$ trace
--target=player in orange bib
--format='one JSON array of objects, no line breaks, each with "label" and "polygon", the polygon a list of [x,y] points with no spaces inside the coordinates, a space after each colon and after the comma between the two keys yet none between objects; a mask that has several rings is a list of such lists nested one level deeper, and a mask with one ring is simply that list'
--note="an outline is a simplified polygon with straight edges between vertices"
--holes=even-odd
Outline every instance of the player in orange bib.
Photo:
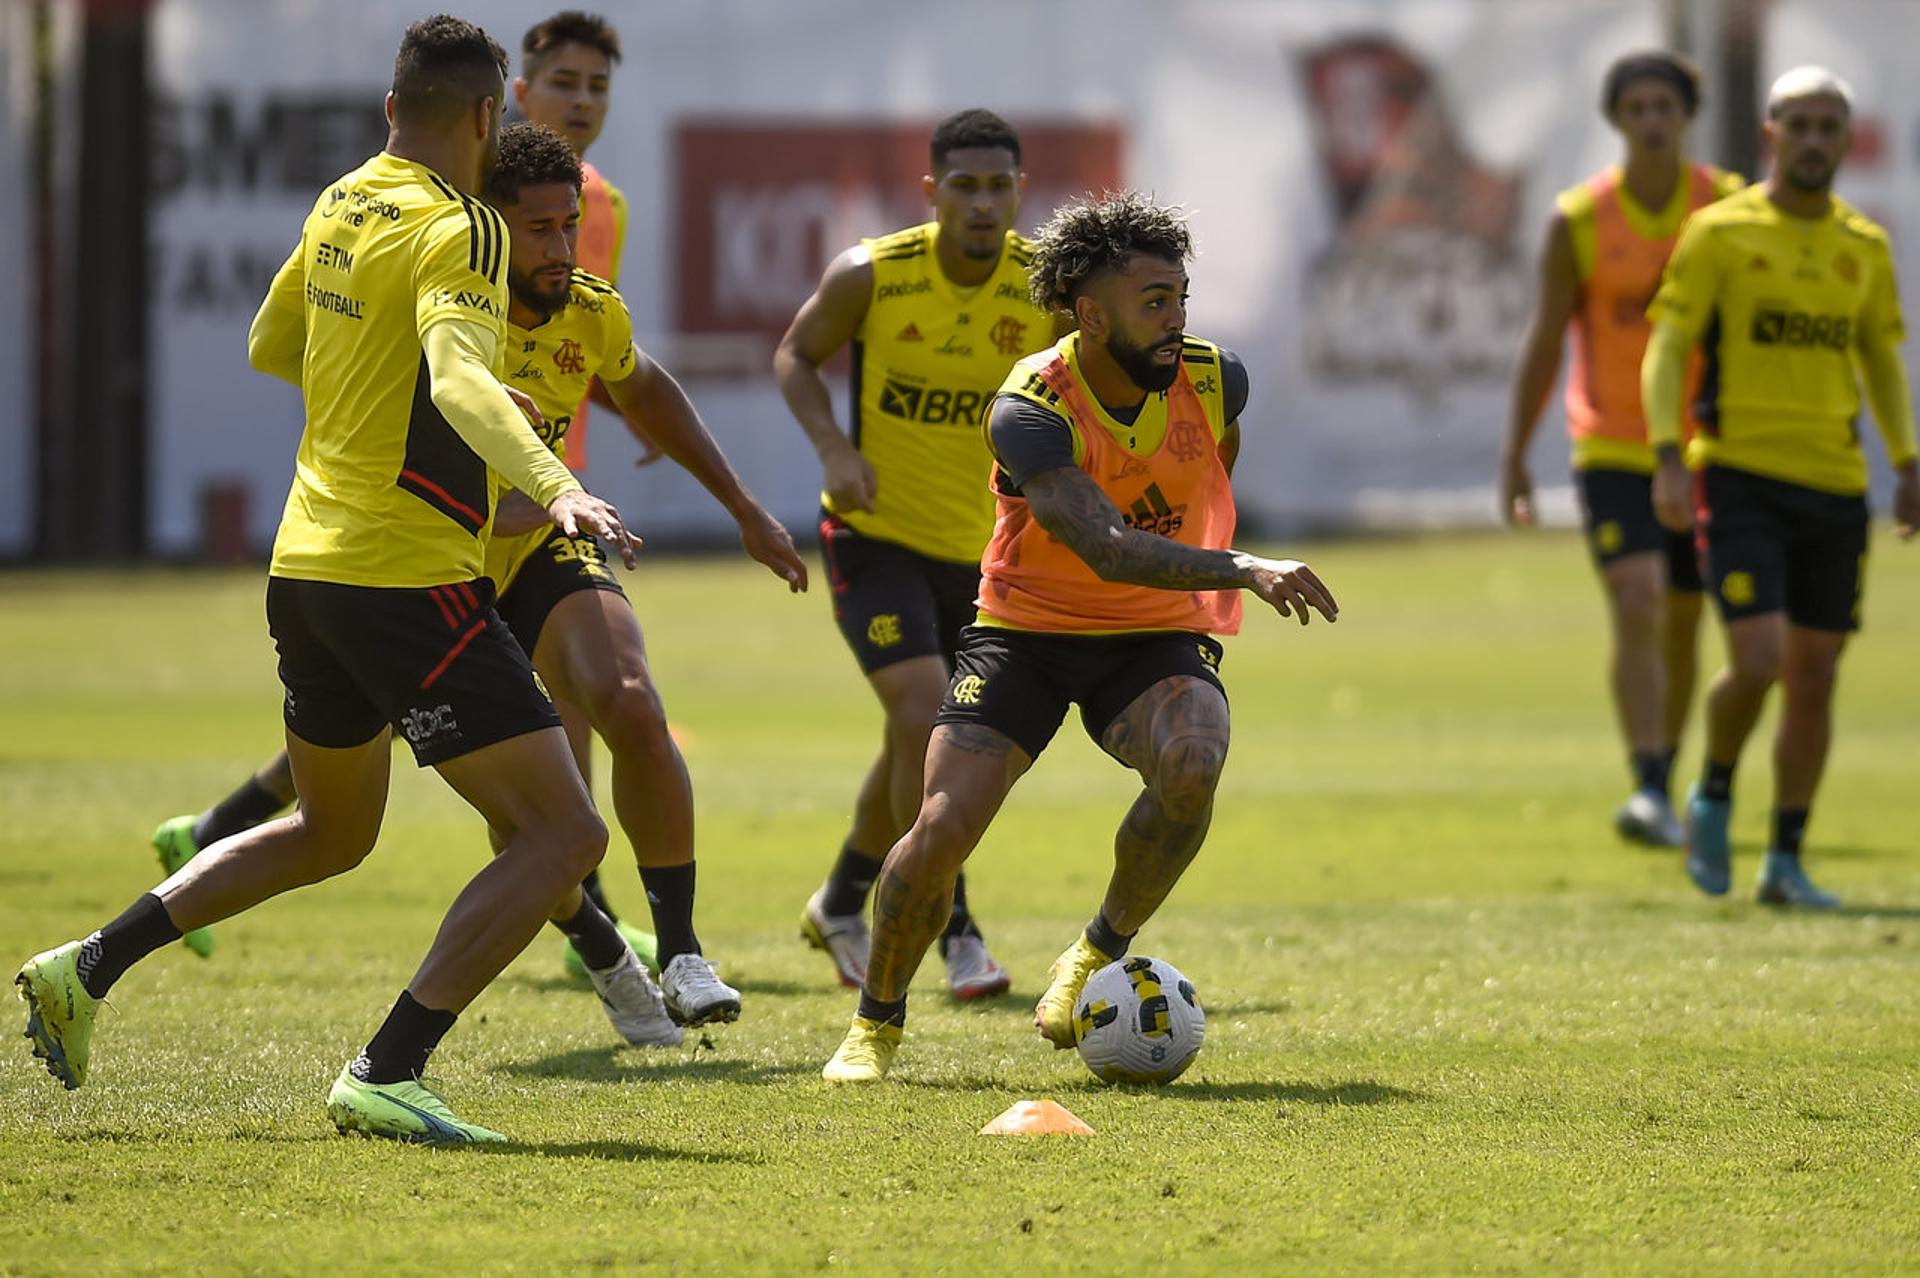
[{"label": "player in orange bib", "polygon": [[1575,350],[1564,403],[1586,534],[1606,591],[1612,622],[1611,684],[1617,715],[1628,748],[1635,789],[1614,815],[1621,836],[1655,846],[1680,847],[1685,839],[1670,800],[1670,771],[1692,698],[1702,582],[1692,538],[1663,529],[1653,513],[1650,482],[1655,463],[1641,406],[1638,372],[1650,329],[1645,313],[1683,222],[1691,212],[1740,188],[1738,176],[1684,159],[1683,135],[1700,102],[1699,73],[1685,60],[1661,51],[1617,59],[1604,78],[1601,109],[1626,142],[1626,159],[1560,194],[1542,255],[1538,304],[1515,375],[1508,432],[1499,463],[1502,518],[1519,526],[1533,523],[1532,486],[1524,455],[1559,369],[1563,333],[1572,328]]},{"label": "player in orange bib", "polygon": [[1231,353],[1185,333],[1189,233],[1180,213],[1132,192],[1065,206],[1042,228],[1030,268],[1033,298],[1044,310],[1071,315],[1079,330],[1017,363],[987,410],[997,520],[982,566],[977,622],[966,629],[927,750],[923,796],[916,820],[885,859],[875,899],[869,960],[858,1009],[844,1041],[822,1072],[830,1083],[872,1082],[884,1078],[900,1045],[911,976],[946,923],[955,878],[1012,787],[1045,747],[1074,703],[1089,734],[1145,784],[1115,837],[1115,867],[1100,911],[1055,963],[1035,1013],[1036,1028],[1055,1048],[1073,1045],[1073,1005],[1089,974],[1120,956],[1170,891],[1203,842],[1229,740],[1227,700],[1217,671],[1223,648],[1212,636],[1238,631],[1241,589],[1251,590],[1284,616],[1337,615],[1332,595],[1305,564],[1232,550],[1235,510],[1229,480],[1247,388],[1245,369]]}]

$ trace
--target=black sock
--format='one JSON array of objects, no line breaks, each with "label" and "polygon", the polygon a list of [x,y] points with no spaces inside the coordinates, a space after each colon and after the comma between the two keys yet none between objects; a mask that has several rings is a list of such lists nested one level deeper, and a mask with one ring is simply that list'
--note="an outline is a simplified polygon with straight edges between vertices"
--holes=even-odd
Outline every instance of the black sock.
[{"label": "black sock", "polygon": [[182,932],[172,921],[159,898],[151,892],[142,896],[113,921],[84,939],[76,965],[82,986],[95,998],[103,998],[112,986],[129,968],[149,954],[181,938]]},{"label": "black sock", "polygon": [[1800,854],[1806,826],[1809,818],[1809,810],[1805,808],[1792,809],[1776,808],[1773,814],[1773,837],[1768,851],[1786,855],[1797,860]]},{"label": "black sock", "polygon": [[1700,791],[1704,798],[1721,801],[1730,801],[1732,782],[1736,765],[1732,763],[1720,764],[1708,760]]},{"label": "black sock", "polygon": [[1104,911],[1096,914],[1085,930],[1086,937],[1095,947],[1111,959],[1124,957],[1134,936],[1120,934],[1105,918]]},{"label": "black sock", "polygon": [[863,990],[860,997],[857,1012],[859,1017],[885,1024],[903,1026],[906,1016],[906,996],[891,1002],[875,999]]},{"label": "black sock", "polygon": [[571,918],[553,924],[567,936],[587,968],[598,971],[613,967],[628,950],[627,943],[613,922],[584,891],[581,907]]},{"label": "black sock", "polygon": [[204,849],[213,843],[253,827],[273,817],[287,806],[278,796],[260,784],[256,778],[250,777],[244,784],[196,819],[192,832],[195,847]]},{"label": "black sock", "polygon": [[608,920],[618,924],[618,915],[608,901],[597,868],[582,882],[582,890]]},{"label": "black sock", "polygon": [[659,867],[640,866],[639,872],[651,909],[657,941],[657,962],[662,968],[675,957],[685,953],[700,954],[701,948],[693,928],[692,917],[695,887],[695,862],[680,865]]},{"label": "black sock", "polygon": [[966,897],[965,877],[963,873],[956,876],[952,907],[947,925],[939,940],[940,951],[944,959],[947,942],[956,937],[966,935],[981,937],[981,933],[968,908]]},{"label": "black sock", "polygon": [[457,1013],[427,1008],[416,1001],[409,991],[403,991],[382,1026],[349,1068],[354,1078],[371,1083],[392,1083],[417,1079],[423,1074],[428,1058],[457,1019]]},{"label": "black sock", "polygon": [[824,913],[834,916],[854,915],[864,913],[870,891],[880,873],[885,857],[874,857],[855,850],[850,844],[844,845],[827,881],[821,907]]},{"label": "black sock", "polygon": [[1670,791],[1670,773],[1673,756],[1672,752],[1635,752],[1630,757],[1630,764],[1638,789],[1651,790],[1665,796]]}]

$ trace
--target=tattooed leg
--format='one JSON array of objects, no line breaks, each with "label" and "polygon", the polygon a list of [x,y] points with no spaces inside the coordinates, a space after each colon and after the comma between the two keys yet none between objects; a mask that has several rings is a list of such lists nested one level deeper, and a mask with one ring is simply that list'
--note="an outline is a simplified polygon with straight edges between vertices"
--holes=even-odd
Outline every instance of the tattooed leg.
[{"label": "tattooed leg", "polygon": [[1122,712],[1103,734],[1102,747],[1140,773],[1147,785],[1126,816],[1115,838],[1115,865],[1101,913],[1115,931],[1130,937],[1152,916],[1197,853],[1209,827],[1215,788],[1226,757],[1230,732],[1228,707],[1219,690],[1202,679],[1177,675],[1153,685]]},{"label": "tattooed leg", "polygon": [[994,729],[972,724],[948,724],[935,727],[927,751],[925,794],[916,820],[887,856],[876,891],[865,991],[872,999],[892,1003],[904,998],[913,975],[927,951],[948,924],[955,878],[1015,782],[1031,763],[1030,757],[1007,737]]}]

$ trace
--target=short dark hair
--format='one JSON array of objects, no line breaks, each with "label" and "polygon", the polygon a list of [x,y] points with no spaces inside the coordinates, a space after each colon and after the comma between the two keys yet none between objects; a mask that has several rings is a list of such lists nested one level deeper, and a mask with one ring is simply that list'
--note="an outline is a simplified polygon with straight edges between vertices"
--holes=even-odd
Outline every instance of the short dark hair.
[{"label": "short dark hair", "polygon": [[581,164],[571,147],[562,137],[543,126],[522,122],[503,127],[499,137],[498,155],[487,183],[487,199],[497,205],[516,205],[525,186],[564,182],[579,192],[583,180]]},{"label": "short dark hair", "polygon": [[438,14],[407,27],[395,59],[393,85],[396,119],[429,123],[447,121],[483,97],[501,98],[507,73],[507,58],[503,48],[480,27],[450,15]]},{"label": "short dark hair", "polygon": [[1069,311],[1089,280],[1104,270],[1124,269],[1132,255],[1143,253],[1181,264],[1192,255],[1192,241],[1182,208],[1158,204],[1150,196],[1134,191],[1109,192],[1100,196],[1079,198],[1057,209],[1035,236],[1029,273],[1031,301],[1043,311]]},{"label": "short dark hair", "polygon": [[1702,98],[1702,76],[1698,67],[1686,57],[1666,51],[1651,50],[1630,53],[1615,60],[1606,73],[1603,81],[1601,107],[1604,116],[1612,121],[1621,96],[1632,82],[1648,79],[1659,80],[1674,88],[1682,99],[1689,117],[1696,114]]},{"label": "short dark hair", "polygon": [[980,108],[970,108],[956,113],[941,121],[932,135],[930,153],[932,169],[936,174],[943,170],[948,156],[952,151],[971,148],[1004,148],[1010,152],[1017,165],[1021,159],[1021,149],[1017,133],[1003,118],[991,111]]},{"label": "short dark hair", "polygon": [[560,11],[526,31],[521,44],[523,75],[530,77],[537,73],[548,57],[566,44],[580,44],[597,50],[606,56],[611,65],[621,61],[621,42],[617,31],[604,16],[577,10]]}]

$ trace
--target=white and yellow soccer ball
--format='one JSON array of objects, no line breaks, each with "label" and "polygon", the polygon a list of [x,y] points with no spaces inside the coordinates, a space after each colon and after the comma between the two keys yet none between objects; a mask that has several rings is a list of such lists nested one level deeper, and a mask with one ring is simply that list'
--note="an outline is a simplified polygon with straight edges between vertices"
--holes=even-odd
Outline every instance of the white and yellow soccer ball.
[{"label": "white and yellow soccer ball", "polygon": [[1203,1045],[1206,1015],[1191,982],[1172,965],[1160,959],[1138,956],[1121,959],[1096,971],[1088,979],[1076,1004],[1074,1025],[1077,1048],[1084,1062],[1097,1077],[1109,1083],[1155,1084],[1173,1081],[1191,1064]]}]

